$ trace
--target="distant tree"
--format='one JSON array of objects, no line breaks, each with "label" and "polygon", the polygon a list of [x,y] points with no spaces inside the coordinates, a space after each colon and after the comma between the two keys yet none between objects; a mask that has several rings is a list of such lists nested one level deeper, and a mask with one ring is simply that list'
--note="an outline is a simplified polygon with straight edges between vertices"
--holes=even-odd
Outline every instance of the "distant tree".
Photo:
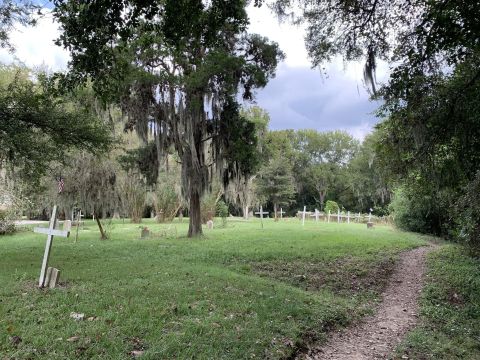
[{"label": "distant tree", "polygon": [[80,207],[85,214],[93,214],[97,223],[100,233],[101,240],[105,240],[108,236],[101,222],[101,218],[108,212],[118,208],[120,199],[117,187],[117,174],[120,169],[117,163],[106,155],[102,156],[95,156],[82,151],[69,158],[69,166],[61,169],[61,174],[64,180],[64,187],[62,192],[58,194],[56,181],[53,190],[56,195],[56,199],[52,198],[53,201],[62,205],[69,210],[75,207]]},{"label": "distant tree", "polygon": [[56,0],[54,14],[64,30],[57,41],[71,52],[70,73],[64,83],[69,84],[91,79],[97,92],[106,100],[119,102],[128,115],[128,126],[135,129],[145,139],[149,124],[155,123],[157,152],[160,156],[173,146],[182,165],[183,192],[189,202],[189,237],[202,234],[200,208],[201,198],[208,189],[213,170],[219,172],[225,183],[240,173],[251,173],[251,158],[247,149],[254,144],[255,127],[239,115],[238,95],[240,91],[244,99],[251,100],[255,89],[263,87],[274,74],[278,61],[284,57],[277,45],[260,36],[247,33],[248,20],[245,1],[162,0],[145,2],[116,0],[95,2]]},{"label": "distant tree", "polygon": [[254,179],[257,177],[257,170],[259,170],[261,166],[261,161],[265,161],[265,141],[268,129],[268,125],[270,120],[269,114],[263,109],[257,106],[254,106],[241,110],[241,116],[242,116],[255,126],[256,140],[257,143],[256,148],[249,148],[251,151],[250,155],[253,159],[255,166],[252,166],[252,174],[237,174],[237,176],[232,179],[225,193],[226,198],[234,203],[239,204],[242,209],[243,215],[245,219],[248,219],[249,210],[251,206],[253,206],[256,199]]},{"label": "distant tree", "polygon": [[133,223],[139,223],[141,222],[146,203],[147,195],[147,189],[146,182],[142,175],[132,169],[118,177],[117,182],[117,192],[123,212],[128,215]]},{"label": "distant tree", "polygon": [[290,204],[294,198],[295,192],[294,182],[291,165],[279,156],[271,159],[266,166],[262,168],[256,181],[257,189],[258,194],[267,200],[272,202],[274,207],[274,215],[276,221],[277,219],[277,215],[280,206]]},{"label": "distant tree", "polygon": [[36,81],[31,80],[33,75],[28,69],[11,66],[0,66],[0,163],[4,162],[16,169],[15,174],[24,180],[37,183],[41,177],[49,171],[49,164],[56,162],[63,162],[66,152],[72,148],[83,149],[93,153],[99,153],[105,151],[111,143],[111,135],[110,130],[102,120],[97,117],[89,108],[82,106],[75,94],[67,96],[58,93],[49,78],[42,74],[38,75]]},{"label": "distant tree", "polygon": [[349,190],[349,185],[346,170],[348,165],[358,149],[358,141],[347,133],[342,131],[320,132],[313,130],[299,130],[294,136],[293,146],[295,154],[294,169],[297,184],[303,184],[296,187],[305,194],[310,194],[319,203],[322,210],[327,196],[338,199],[343,193]]}]

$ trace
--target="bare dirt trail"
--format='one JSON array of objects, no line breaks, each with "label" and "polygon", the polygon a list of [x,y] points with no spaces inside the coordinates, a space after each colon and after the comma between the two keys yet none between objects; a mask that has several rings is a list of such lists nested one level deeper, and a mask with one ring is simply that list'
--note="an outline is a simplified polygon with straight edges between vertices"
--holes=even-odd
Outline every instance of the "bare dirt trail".
[{"label": "bare dirt trail", "polygon": [[382,301],[376,309],[376,313],[355,326],[341,330],[330,335],[329,340],[323,346],[313,347],[306,353],[299,355],[296,359],[354,360],[387,359],[393,350],[400,342],[408,331],[417,323],[418,299],[424,284],[425,264],[425,255],[435,247],[433,246],[414,249],[403,253],[396,265],[387,287],[382,295]]}]

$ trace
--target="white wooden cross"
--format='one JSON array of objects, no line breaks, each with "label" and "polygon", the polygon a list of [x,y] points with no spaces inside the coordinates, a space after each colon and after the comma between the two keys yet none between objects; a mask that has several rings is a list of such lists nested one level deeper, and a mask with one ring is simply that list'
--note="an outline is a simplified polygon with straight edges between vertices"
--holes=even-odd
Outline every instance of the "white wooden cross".
[{"label": "white wooden cross", "polygon": [[47,228],[38,227],[34,228],[34,232],[38,233],[47,234],[47,240],[43,259],[39,281],[39,287],[41,288],[45,286],[45,280],[48,263],[51,248],[53,239],[53,236],[68,237],[70,233],[69,231],[64,231],[55,229],[56,224],[57,220],[56,216],[57,214],[57,206],[55,205],[53,209],[49,225],[49,227]]},{"label": "white wooden cross", "polygon": [[280,212],[280,218],[283,219],[283,214],[285,213],[281,207],[279,214]]},{"label": "white wooden cross", "polygon": [[305,223],[306,207],[305,205],[302,213],[302,225],[303,227]]},{"label": "white wooden cross", "polygon": [[315,213],[310,215],[311,217],[315,217],[315,221],[318,222],[319,220],[319,214],[320,214],[318,210],[319,209],[315,209]]},{"label": "white wooden cross", "polygon": [[260,215],[261,221],[261,225],[263,230],[263,215],[266,214],[267,214],[268,216],[269,212],[265,212],[264,213],[263,208],[264,207],[260,206],[260,210],[259,212],[255,212],[255,214]]}]

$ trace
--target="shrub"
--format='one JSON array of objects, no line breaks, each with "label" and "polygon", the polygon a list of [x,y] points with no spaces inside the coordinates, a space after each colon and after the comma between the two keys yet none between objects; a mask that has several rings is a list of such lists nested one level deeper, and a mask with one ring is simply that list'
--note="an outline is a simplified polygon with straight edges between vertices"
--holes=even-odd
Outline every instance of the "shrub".
[{"label": "shrub", "polygon": [[4,210],[0,210],[0,235],[13,234],[16,230],[16,228],[14,223],[9,212]]},{"label": "shrub", "polygon": [[227,218],[229,214],[229,212],[227,204],[222,200],[218,201],[216,210],[217,216],[221,217],[222,219],[222,226],[226,226],[227,220]]},{"label": "shrub", "polygon": [[454,239],[469,246],[477,251],[480,250],[480,171],[478,171],[473,181],[467,186],[466,186],[464,195],[459,198],[454,208],[454,229],[452,232]]},{"label": "shrub", "polygon": [[330,211],[331,214],[333,214],[337,213],[339,209],[339,205],[334,201],[330,200],[329,199],[326,203],[324,209],[326,214],[327,213]]}]

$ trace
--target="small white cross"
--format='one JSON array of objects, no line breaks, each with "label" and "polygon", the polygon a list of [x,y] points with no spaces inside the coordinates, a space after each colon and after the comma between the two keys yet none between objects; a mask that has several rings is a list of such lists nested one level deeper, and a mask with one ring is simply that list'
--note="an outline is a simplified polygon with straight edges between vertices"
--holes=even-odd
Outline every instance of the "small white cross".
[{"label": "small white cross", "polygon": [[279,212],[280,214],[280,218],[283,219],[283,214],[285,213],[282,208],[281,208]]},{"label": "small white cross", "polygon": [[255,212],[255,214],[260,215],[261,221],[261,225],[263,230],[263,215],[266,214],[267,214],[268,216],[269,212],[265,212],[264,213],[263,208],[264,207],[260,206],[260,210],[259,212]]},{"label": "small white cross", "polygon": [[45,286],[45,281],[46,271],[48,266],[48,262],[53,239],[53,236],[68,237],[70,233],[69,231],[64,231],[55,229],[57,218],[56,219],[57,206],[55,205],[53,209],[48,229],[39,227],[33,229],[35,233],[47,234],[47,240],[43,259],[39,281],[39,287],[41,288]]}]

